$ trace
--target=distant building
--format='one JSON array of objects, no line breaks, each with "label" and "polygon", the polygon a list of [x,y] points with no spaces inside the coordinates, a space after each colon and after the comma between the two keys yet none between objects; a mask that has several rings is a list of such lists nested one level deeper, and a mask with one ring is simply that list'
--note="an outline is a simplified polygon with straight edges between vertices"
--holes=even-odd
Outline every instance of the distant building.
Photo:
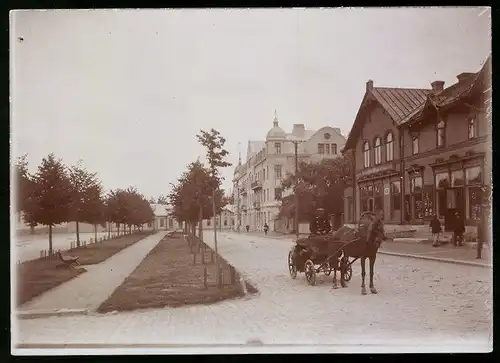
[{"label": "distant building", "polygon": [[[229,206],[223,209],[221,214],[216,217],[216,223],[217,229],[228,230],[233,228],[235,224],[235,217],[233,211]],[[202,223],[204,231],[208,229],[213,228],[214,223],[214,219],[213,217],[209,219],[204,219]]]},{"label": "distant building", "polygon": [[288,173],[294,173],[295,167],[294,141],[300,141],[298,148],[298,158],[301,160],[317,162],[326,158],[335,158],[341,156],[340,151],[344,146],[346,140],[338,128],[326,126],[318,130],[307,130],[304,124],[295,124],[291,133],[285,132],[279,125],[276,114],[273,121],[273,126],[266,135],[266,139],[262,141],[248,141],[246,160],[242,165],[241,158],[234,171],[233,184],[233,194],[234,202],[233,207],[236,217],[236,225],[240,224],[243,230],[247,224],[251,230],[262,230],[266,222],[273,231],[280,226],[274,224],[277,218],[281,204],[281,199],[291,194],[291,190],[283,192],[281,188],[281,183]]},{"label": "distant building", "polygon": [[443,223],[446,216],[457,211],[464,217],[468,229],[475,229],[481,218],[481,211],[491,186],[491,125],[488,125],[487,102],[491,97],[491,55],[478,73],[462,73],[457,76],[457,82],[446,88],[443,81],[434,81],[429,89],[413,89],[374,87],[372,80],[367,82],[365,94],[347,141],[344,152],[353,154],[353,187],[345,190],[345,223],[355,223],[363,211],[380,209],[384,211],[386,225],[427,225],[430,218],[436,213]]}]

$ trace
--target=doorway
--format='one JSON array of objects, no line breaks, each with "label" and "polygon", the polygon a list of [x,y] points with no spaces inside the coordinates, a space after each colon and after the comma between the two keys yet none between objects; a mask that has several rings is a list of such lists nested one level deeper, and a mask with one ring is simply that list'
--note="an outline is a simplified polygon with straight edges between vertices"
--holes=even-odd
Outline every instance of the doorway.
[{"label": "doorway", "polygon": [[369,198],[368,201],[368,211],[373,212],[374,212],[374,200],[373,198]]},{"label": "doorway", "polygon": [[465,205],[464,188],[446,188],[446,196],[447,210],[454,210],[458,212],[463,219],[465,215]]}]

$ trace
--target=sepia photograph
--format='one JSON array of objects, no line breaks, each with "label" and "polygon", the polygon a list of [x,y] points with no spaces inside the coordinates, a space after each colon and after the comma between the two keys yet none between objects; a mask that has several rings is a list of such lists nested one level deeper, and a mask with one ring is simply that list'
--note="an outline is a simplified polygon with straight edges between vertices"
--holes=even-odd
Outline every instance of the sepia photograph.
[{"label": "sepia photograph", "polygon": [[213,354],[306,353],[443,353],[492,352],[493,346],[492,169],[492,56],[491,7],[258,8],[14,10],[10,12],[10,159],[11,352],[15,355]]}]

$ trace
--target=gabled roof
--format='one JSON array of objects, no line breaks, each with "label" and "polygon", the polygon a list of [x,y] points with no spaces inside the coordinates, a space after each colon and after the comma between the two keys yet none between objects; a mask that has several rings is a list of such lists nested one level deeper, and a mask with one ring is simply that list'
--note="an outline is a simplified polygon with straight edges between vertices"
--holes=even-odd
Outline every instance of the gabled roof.
[{"label": "gabled roof", "polygon": [[360,127],[360,117],[368,99],[373,99],[380,104],[389,115],[397,127],[406,120],[420,106],[424,104],[427,97],[431,90],[427,89],[400,88],[374,87],[366,91],[360,106],[353,125],[346,142],[344,150],[352,149],[357,136],[357,132]]},{"label": "gabled roof", "polygon": [[375,98],[391,117],[396,124],[401,124],[401,122],[419,106],[424,103],[431,90],[427,89],[396,88],[374,87],[372,93]]},{"label": "gabled roof", "polygon": [[419,111],[413,114],[406,122],[411,122],[421,120],[424,115],[425,110],[432,108],[436,110],[442,109],[452,105],[456,102],[467,97],[479,87],[484,87],[483,83],[486,76],[488,78],[491,65],[491,55],[490,55],[478,73],[470,73],[469,77],[460,82],[458,82],[445,89],[437,95],[429,94],[425,103],[419,107]]}]

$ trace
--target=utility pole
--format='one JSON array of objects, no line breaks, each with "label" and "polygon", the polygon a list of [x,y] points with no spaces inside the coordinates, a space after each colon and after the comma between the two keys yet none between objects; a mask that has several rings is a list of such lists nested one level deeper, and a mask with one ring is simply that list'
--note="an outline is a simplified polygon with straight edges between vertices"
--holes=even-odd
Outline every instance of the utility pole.
[{"label": "utility pole", "polygon": [[294,145],[295,165],[295,191],[294,195],[295,203],[295,229],[297,241],[299,238],[299,203],[298,188],[299,184],[298,169],[298,145],[300,141],[292,141]]}]

